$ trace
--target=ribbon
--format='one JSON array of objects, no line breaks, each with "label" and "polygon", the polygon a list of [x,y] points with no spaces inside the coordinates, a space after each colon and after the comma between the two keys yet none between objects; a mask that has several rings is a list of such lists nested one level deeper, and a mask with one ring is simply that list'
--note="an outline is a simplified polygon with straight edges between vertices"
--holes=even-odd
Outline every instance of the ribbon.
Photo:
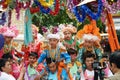
[{"label": "ribbon", "polygon": [[40,2],[42,6],[47,7],[49,7],[53,5],[54,4],[54,0],[49,0],[49,2],[46,2],[46,0],[39,0],[39,2]]},{"label": "ribbon", "polygon": [[60,9],[60,2],[59,4],[60,0],[56,0],[55,5],[55,10],[53,12],[51,9],[50,14],[53,15],[57,15]]},{"label": "ribbon", "polygon": [[[85,4],[77,7],[77,6],[73,8],[73,12],[78,20],[79,22],[83,22],[85,20],[86,15],[89,15],[91,18],[97,20],[99,18],[102,11],[102,7],[103,7],[102,1],[101,0],[98,0],[98,10],[97,13],[95,13],[90,10],[89,7],[88,7]],[[81,11],[82,14],[80,18],[79,11],[78,10],[79,9]],[[79,8],[77,9],[77,8]]]},{"label": "ribbon", "polygon": [[40,9],[42,13],[48,14],[50,12],[50,8],[45,9],[42,5],[41,7],[41,4],[36,0],[34,0],[35,4],[38,6],[39,6]]}]

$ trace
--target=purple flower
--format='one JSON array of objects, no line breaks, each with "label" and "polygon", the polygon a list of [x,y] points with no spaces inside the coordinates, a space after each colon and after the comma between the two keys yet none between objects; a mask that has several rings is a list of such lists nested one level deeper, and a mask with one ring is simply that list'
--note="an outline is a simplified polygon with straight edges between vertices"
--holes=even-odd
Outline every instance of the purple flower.
[{"label": "purple flower", "polygon": [[45,33],[48,31],[46,27],[44,26],[41,28],[44,34]]}]

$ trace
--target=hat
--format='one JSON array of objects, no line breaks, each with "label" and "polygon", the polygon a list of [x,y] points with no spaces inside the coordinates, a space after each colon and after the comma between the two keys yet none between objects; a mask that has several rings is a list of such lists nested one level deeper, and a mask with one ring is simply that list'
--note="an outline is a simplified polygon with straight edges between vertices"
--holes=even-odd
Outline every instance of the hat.
[{"label": "hat", "polygon": [[88,40],[99,41],[100,39],[96,36],[92,34],[84,34],[82,38],[84,40]]},{"label": "hat", "polygon": [[76,6],[79,6],[92,2],[97,0],[85,0],[83,1]]},{"label": "hat", "polygon": [[59,41],[60,37],[59,34],[48,34],[47,37],[47,39],[52,39],[50,38],[58,39]]},{"label": "hat", "polygon": [[63,33],[67,31],[71,32],[72,33],[76,33],[77,31],[76,27],[72,26],[74,25],[69,24],[65,27],[64,27],[62,31],[63,31]]},{"label": "hat", "polygon": [[12,37],[16,37],[18,34],[19,33],[16,27],[14,26],[8,27],[4,26],[0,28],[0,34],[4,35],[2,36]]},{"label": "hat", "polygon": [[0,34],[0,51],[1,49],[4,45],[4,38],[2,34]]}]

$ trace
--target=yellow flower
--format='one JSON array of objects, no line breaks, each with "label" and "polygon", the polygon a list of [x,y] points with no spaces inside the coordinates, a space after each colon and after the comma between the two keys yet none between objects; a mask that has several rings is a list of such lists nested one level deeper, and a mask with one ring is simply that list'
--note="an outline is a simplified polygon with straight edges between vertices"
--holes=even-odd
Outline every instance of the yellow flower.
[{"label": "yellow flower", "polygon": [[54,4],[54,0],[49,0],[49,2],[46,2],[46,0],[39,0],[39,2],[40,2],[42,6],[47,7],[49,7],[53,5]]}]

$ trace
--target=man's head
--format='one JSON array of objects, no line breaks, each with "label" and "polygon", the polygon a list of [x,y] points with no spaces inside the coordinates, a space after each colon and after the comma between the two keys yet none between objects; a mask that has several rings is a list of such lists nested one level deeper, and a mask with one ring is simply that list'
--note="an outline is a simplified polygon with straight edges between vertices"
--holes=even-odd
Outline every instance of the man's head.
[{"label": "man's head", "polygon": [[9,61],[5,59],[0,59],[0,71],[5,72],[9,74],[12,70],[12,69],[11,65]]},{"label": "man's head", "polygon": [[107,63],[108,62],[108,58],[109,58],[107,54],[103,54],[102,57],[103,62]]},{"label": "man's head", "polygon": [[94,64],[95,58],[95,54],[94,54],[91,52],[88,51],[84,53],[83,58],[83,62],[86,66],[87,69],[92,70],[93,69],[92,66],[93,62]]},{"label": "man's head", "polygon": [[3,54],[2,58],[8,60],[10,63],[11,65],[13,62],[13,57],[11,53],[5,53],[7,54]]},{"label": "man's head", "polygon": [[71,56],[71,60],[74,61],[76,60],[77,54],[77,50],[73,49],[74,48],[69,48],[67,51],[70,56]]},{"label": "man's head", "polygon": [[38,55],[36,52],[31,52],[29,55],[29,64],[31,65],[35,63],[37,61]]},{"label": "man's head", "polygon": [[55,73],[57,69],[56,62],[55,64],[55,60],[53,60],[50,58],[46,58],[47,65],[49,69],[52,73]]},{"label": "man's head", "polygon": [[120,71],[120,51],[115,51],[117,52],[112,53],[109,58],[110,63],[110,67],[113,73],[116,73],[119,69]]}]

